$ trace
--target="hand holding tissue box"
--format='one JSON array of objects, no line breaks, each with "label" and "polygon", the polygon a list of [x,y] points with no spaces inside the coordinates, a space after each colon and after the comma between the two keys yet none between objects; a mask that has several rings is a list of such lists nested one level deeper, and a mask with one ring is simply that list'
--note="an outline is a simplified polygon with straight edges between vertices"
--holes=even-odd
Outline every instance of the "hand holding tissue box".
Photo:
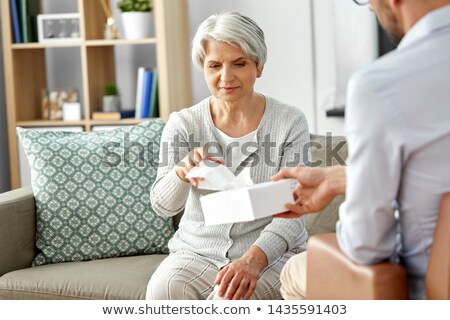
[{"label": "hand holding tissue box", "polygon": [[258,184],[254,184],[250,177],[250,168],[245,168],[237,177],[225,166],[205,160],[187,174],[186,178],[200,178],[205,179],[199,181],[198,189],[215,190],[220,191],[200,198],[206,225],[212,225],[233,223],[251,221],[287,211],[285,204],[294,202],[293,196],[296,180],[289,179],[273,182],[267,182]]}]

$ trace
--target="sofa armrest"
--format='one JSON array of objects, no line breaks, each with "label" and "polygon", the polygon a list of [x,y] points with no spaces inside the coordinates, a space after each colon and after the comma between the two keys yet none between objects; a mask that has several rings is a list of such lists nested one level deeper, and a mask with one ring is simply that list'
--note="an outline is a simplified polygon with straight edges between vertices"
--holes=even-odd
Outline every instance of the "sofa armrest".
[{"label": "sofa armrest", "polygon": [[27,187],[7,192],[0,194],[0,276],[10,271],[30,267],[35,254],[35,202],[31,187]]},{"label": "sofa armrest", "polygon": [[366,266],[359,265],[350,260],[341,250],[337,242],[336,234],[324,234],[311,237],[308,243],[307,270],[307,299],[323,299],[407,299],[408,295],[406,279],[406,273],[403,267],[399,265],[387,262]]}]

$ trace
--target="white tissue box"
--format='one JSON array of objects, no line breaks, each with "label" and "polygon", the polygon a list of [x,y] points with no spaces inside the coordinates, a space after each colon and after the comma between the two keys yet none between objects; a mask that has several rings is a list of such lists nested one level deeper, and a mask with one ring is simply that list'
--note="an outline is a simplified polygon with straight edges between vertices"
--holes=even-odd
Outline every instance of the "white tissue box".
[{"label": "white tissue box", "polygon": [[297,181],[289,179],[274,182],[267,182],[233,190],[222,191],[207,195],[200,198],[206,225],[212,225],[251,221],[287,211],[285,204],[294,202],[293,195],[293,191]]}]

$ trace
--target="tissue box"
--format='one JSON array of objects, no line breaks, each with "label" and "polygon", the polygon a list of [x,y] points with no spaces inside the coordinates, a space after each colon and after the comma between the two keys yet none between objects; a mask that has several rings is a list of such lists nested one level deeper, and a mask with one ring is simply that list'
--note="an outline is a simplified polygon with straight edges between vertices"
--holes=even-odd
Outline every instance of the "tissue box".
[{"label": "tissue box", "polygon": [[206,225],[212,225],[251,221],[287,211],[285,207],[285,203],[294,203],[293,192],[297,181],[289,179],[274,182],[268,182],[238,189],[218,192],[204,196],[200,198]]}]

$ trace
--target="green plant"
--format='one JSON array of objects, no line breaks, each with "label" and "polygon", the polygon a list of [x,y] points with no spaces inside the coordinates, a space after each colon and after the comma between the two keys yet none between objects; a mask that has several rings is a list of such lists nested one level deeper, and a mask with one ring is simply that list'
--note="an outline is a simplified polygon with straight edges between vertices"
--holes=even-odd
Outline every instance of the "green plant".
[{"label": "green plant", "polygon": [[106,96],[114,96],[118,95],[118,90],[114,82],[109,82],[107,84],[106,82],[104,94]]},{"label": "green plant", "polygon": [[123,12],[129,12],[133,11],[142,12],[148,12],[152,11],[152,4],[151,0],[120,0],[117,5],[119,9]]}]

